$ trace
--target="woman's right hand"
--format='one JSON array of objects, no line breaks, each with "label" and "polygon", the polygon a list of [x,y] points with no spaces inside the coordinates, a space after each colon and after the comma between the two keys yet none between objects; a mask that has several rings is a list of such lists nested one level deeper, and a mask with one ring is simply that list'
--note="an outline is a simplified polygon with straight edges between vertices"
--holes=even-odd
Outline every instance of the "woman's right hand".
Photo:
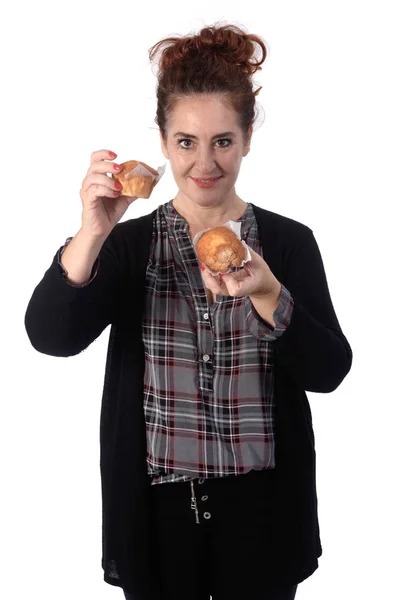
[{"label": "woman's right hand", "polygon": [[118,173],[118,170],[114,168],[118,163],[109,162],[112,158],[111,154],[109,150],[99,150],[91,154],[91,162],[85,178],[82,183],[80,194],[83,206],[82,215],[82,229],[91,239],[106,239],[114,227],[122,217],[130,205],[138,197],[131,197],[121,194],[117,187],[121,185],[106,174],[109,173]]}]

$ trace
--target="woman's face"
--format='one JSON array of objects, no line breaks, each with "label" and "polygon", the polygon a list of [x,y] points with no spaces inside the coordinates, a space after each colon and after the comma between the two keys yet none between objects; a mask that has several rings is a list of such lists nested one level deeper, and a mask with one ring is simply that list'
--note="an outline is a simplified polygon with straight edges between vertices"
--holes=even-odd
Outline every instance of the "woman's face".
[{"label": "woman's face", "polygon": [[[238,176],[242,159],[249,152],[251,133],[246,145],[234,109],[220,95],[215,94],[204,96],[194,96],[178,101],[168,122],[167,143],[165,144],[160,133],[163,154],[170,162],[173,175],[179,189],[176,199],[184,201],[189,200],[200,206],[211,206],[220,204],[236,198],[234,186]],[[210,188],[200,188],[192,178],[216,178],[221,178]]]}]

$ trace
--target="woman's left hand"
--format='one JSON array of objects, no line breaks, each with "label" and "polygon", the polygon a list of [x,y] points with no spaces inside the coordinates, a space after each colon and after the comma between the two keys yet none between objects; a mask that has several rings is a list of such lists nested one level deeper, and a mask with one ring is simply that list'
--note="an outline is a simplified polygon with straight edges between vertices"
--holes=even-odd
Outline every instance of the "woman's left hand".
[{"label": "woman's left hand", "polygon": [[243,268],[238,271],[222,275],[214,276],[202,269],[202,274],[206,287],[216,294],[227,296],[239,296],[264,297],[276,291],[281,284],[273,274],[268,265],[261,256],[250,248],[251,260],[244,264]]}]

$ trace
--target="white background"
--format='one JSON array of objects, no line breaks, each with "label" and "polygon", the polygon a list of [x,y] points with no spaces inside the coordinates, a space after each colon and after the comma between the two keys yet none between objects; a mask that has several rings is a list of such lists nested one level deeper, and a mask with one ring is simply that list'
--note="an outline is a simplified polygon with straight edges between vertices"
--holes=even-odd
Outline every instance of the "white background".
[{"label": "white background", "polygon": [[[148,60],[148,49],[164,36],[189,34],[218,21],[230,22],[260,36],[269,44],[270,56],[253,78],[263,88],[257,98],[261,123],[253,136],[251,152],[243,161],[235,191],[245,200],[307,224],[313,230],[322,254],[334,308],[355,355],[352,370],[338,389],[327,395],[309,393],[316,439],[319,512],[323,553],[318,570],[299,586],[296,600],[345,600],[399,597],[398,568],[399,508],[398,383],[398,277],[399,129],[399,41],[395,2],[283,0],[246,3],[229,1],[148,3],[94,0],[63,3],[40,0],[15,2],[2,9],[1,53],[3,90],[1,97],[1,253],[2,351],[0,446],[1,473],[0,596],[8,600],[37,597],[43,600],[123,598],[122,590],[104,583],[101,567],[101,497],[99,459],[99,417],[109,327],[83,354],[65,359],[40,354],[32,348],[23,325],[28,301],[59,247],[80,228],[81,211],[80,186],[88,168],[91,151],[104,148],[116,151],[119,162],[134,158],[156,167],[165,163],[154,118],[156,110],[156,72]],[[168,164],[166,173],[149,200],[140,199],[130,206],[122,221],[142,215],[174,197],[177,189]]]}]

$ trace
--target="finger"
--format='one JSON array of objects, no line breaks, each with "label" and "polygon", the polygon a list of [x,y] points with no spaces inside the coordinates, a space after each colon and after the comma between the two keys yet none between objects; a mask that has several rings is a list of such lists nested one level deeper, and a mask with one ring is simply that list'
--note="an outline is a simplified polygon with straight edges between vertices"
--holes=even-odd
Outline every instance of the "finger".
[{"label": "finger", "polygon": [[[227,285],[225,283],[222,275],[217,275],[219,276],[212,276],[213,282],[214,283],[206,284],[206,285],[213,293],[225,296],[228,295],[232,295],[228,289]],[[213,286],[212,288],[210,287]]]},{"label": "finger", "polygon": [[249,285],[251,281],[251,277],[246,273],[245,269],[240,270],[242,271],[234,272],[224,276],[224,282],[229,292],[229,295],[235,296],[240,295],[244,295],[243,290],[248,289]]},{"label": "finger", "polygon": [[87,191],[91,185],[100,185],[110,190],[115,191],[121,191],[118,187],[117,182],[110,178],[105,175],[99,174],[91,174],[84,179],[82,183],[82,190]]},{"label": "finger", "polygon": [[228,294],[232,296],[236,296],[240,290],[240,283],[237,282],[233,277],[225,276],[224,277],[224,284],[227,290]]},{"label": "finger", "polygon": [[221,275],[214,276],[207,272],[208,271],[203,271],[202,274],[204,282],[207,288],[211,290],[212,292],[216,294],[229,295],[225,284],[223,280]]},{"label": "finger", "polygon": [[88,169],[87,174],[88,175],[92,173],[96,173],[115,174],[119,173],[123,169],[118,163],[106,161],[102,160],[102,161],[93,162]]},{"label": "finger", "polygon": [[116,199],[122,196],[120,191],[112,190],[107,186],[96,184],[92,184],[84,191],[85,195],[92,201],[98,198],[107,197]]},{"label": "finger", "polygon": [[100,150],[92,152],[90,158],[90,162],[91,164],[102,160],[113,160],[117,157],[117,153],[110,151],[112,150],[102,149],[104,150]]},{"label": "finger", "polygon": [[250,253],[251,259],[251,260],[246,263],[244,264],[249,266],[251,269],[252,265],[259,265],[261,261],[264,262],[262,256],[261,256],[252,249],[253,248],[248,247]]},{"label": "finger", "polygon": [[212,292],[217,293],[219,292],[220,286],[218,282],[218,278],[212,275],[205,270],[203,271],[202,272],[202,276],[207,288],[211,290]]},{"label": "finger", "polygon": [[238,283],[252,276],[252,272],[248,266],[244,264],[244,268],[241,269],[235,272],[232,272],[224,276],[226,283],[230,281],[234,281]]}]

